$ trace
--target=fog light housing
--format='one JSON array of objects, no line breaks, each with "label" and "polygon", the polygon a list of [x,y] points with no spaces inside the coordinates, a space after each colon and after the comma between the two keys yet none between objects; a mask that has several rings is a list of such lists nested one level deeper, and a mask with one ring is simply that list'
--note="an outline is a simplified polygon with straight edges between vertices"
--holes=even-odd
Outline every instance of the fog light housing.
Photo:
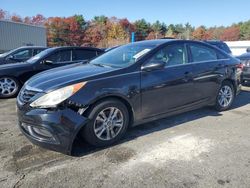
[{"label": "fog light housing", "polygon": [[41,136],[42,137],[49,138],[53,138],[52,134],[50,132],[45,129],[38,128],[36,127],[32,127],[32,130],[36,135],[40,137]]},{"label": "fog light housing", "polygon": [[25,123],[21,123],[20,125],[25,132],[34,138],[41,140],[52,142],[57,142],[55,138],[50,131],[44,128]]}]

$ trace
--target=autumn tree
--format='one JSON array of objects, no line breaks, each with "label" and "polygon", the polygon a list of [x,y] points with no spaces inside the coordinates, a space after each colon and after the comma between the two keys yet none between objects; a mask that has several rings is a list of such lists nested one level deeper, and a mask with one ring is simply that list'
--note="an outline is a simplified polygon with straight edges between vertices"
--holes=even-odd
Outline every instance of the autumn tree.
[{"label": "autumn tree", "polygon": [[207,29],[207,32],[210,37],[210,39],[215,40],[220,40],[221,37],[224,32],[225,28],[226,27],[220,26],[218,27],[209,27],[211,28]]},{"label": "autumn tree", "polygon": [[240,36],[240,28],[236,26],[231,26],[233,27],[229,27],[225,29],[220,38],[220,40],[227,41],[235,41],[239,40]]},{"label": "autumn tree", "polygon": [[68,34],[67,25],[65,22],[64,18],[58,17],[51,17],[49,18],[48,18],[45,24],[45,25],[47,29],[47,36],[48,46],[63,46],[67,45],[67,40]]},{"label": "autumn tree", "polygon": [[99,44],[102,40],[103,39],[102,26],[98,25],[99,24],[90,23],[88,28],[86,30],[83,38],[82,45],[85,46],[91,46],[95,47],[99,46]]},{"label": "autumn tree", "polygon": [[31,18],[28,16],[26,16],[23,20],[23,22],[27,24],[31,24]]},{"label": "autumn tree", "polygon": [[36,25],[44,25],[44,24],[46,20],[46,19],[43,15],[39,14],[37,14],[37,15],[32,17],[30,21],[31,24]]},{"label": "autumn tree", "polygon": [[0,9],[0,19],[4,19],[6,15],[6,11],[5,11],[2,9]]},{"label": "autumn tree", "polygon": [[120,19],[119,22],[119,23],[122,27],[127,33],[130,33],[135,31],[135,26],[130,22],[129,22],[127,18],[122,18],[124,19]]},{"label": "autumn tree", "polygon": [[109,25],[107,33],[107,40],[108,46],[113,46],[121,44],[128,42],[129,42],[128,39],[129,39],[129,35],[123,28],[120,24],[118,21],[118,23],[116,22],[113,22],[109,23]]},{"label": "autumn tree", "polygon": [[204,26],[201,26],[197,28],[193,31],[192,35],[193,39],[198,40],[208,40],[210,38],[209,34],[206,30]]},{"label": "autumn tree", "polygon": [[15,14],[11,16],[11,21],[18,22],[22,22],[22,18],[19,16]]},{"label": "autumn tree", "polygon": [[126,18],[121,19],[114,17],[109,18],[103,15],[99,16],[95,16],[92,20],[86,21],[82,15],[75,15],[68,17],[55,17],[45,18],[41,13],[31,17],[27,16],[23,18],[15,14],[16,13],[11,14],[0,8],[0,19],[8,20],[18,22],[22,22],[35,25],[44,25],[47,29],[47,36],[48,46],[57,46],[74,45],[79,46],[83,45],[85,46],[108,47],[129,42],[132,31],[136,33],[136,40],[155,39],[165,37],[172,37],[182,39],[209,40],[209,39],[222,40],[250,40],[250,20],[245,22],[239,22],[228,27],[220,26],[206,28],[202,26],[196,28],[188,23],[184,24],[171,24],[168,26],[164,23],[157,21],[151,24],[144,19],[137,20],[133,24]]}]

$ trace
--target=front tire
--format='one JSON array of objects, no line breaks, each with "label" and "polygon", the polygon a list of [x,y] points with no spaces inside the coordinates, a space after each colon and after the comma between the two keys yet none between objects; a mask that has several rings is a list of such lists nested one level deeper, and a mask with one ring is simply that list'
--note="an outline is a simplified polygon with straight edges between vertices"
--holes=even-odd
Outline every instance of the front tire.
[{"label": "front tire", "polygon": [[235,90],[231,82],[227,81],[224,81],[221,86],[216,99],[216,103],[215,108],[219,111],[225,111],[229,109],[231,107],[235,97]]},{"label": "front tire", "polygon": [[0,80],[0,98],[7,98],[16,97],[19,92],[21,86],[19,81],[17,79],[10,77],[1,77]]},{"label": "front tire", "polygon": [[99,147],[103,147],[111,145],[121,139],[124,135],[128,127],[129,123],[129,115],[127,107],[121,102],[119,100],[113,99],[109,99],[98,103],[91,108],[90,111],[87,116],[90,120],[90,122],[85,126],[83,130],[82,135],[87,142],[92,145]]}]

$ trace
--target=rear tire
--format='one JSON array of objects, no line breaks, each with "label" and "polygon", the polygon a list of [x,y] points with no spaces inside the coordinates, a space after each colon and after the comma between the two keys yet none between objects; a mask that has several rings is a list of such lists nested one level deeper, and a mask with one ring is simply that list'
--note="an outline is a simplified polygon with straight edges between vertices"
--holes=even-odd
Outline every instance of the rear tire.
[{"label": "rear tire", "polygon": [[90,122],[86,125],[81,133],[84,139],[90,144],[99,147],[103,147],[111,145],[121,139],[124,135],[128,127],[129,123],[129,115],[127,107],[121,102],[119,100],[113,99],[109,99],[100,102],[94,105],[89,111],[88,115],[87,115],[90,120]]},{"label": "rear tire", "polygon": [[235,90],[231,82],[227,81],[224,81],[221,86],[218,93],[216,100],[216,104],[215,106],[216,110],[221,111],[225,111],[231,108],[232,105],[235,97]]}]

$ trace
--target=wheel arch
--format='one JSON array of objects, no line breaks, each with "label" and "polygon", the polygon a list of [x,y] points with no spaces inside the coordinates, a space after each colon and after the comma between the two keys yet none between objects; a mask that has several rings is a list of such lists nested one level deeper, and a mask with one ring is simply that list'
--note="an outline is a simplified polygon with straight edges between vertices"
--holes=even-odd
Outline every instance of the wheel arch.
[{"label": "wheel arch", "polygon": [[[106,100],[110,100],[111,99],[120,101],[127,107],[129,115],[129,127],[133,124],[134,120],[134,113],[133,108],[131,104],[125,97],[118,95],[105,95],[98,98],[90,103],[87,108],[82,115],[86,117],[87,115],[95,104],[99,103]],[[83,131],[85,124],[79,128],[77,132],[73,138],[71,142],[70,148],[69,150],[71,154],[72,154],[75,143],[76,145],[75,141],[80,137],[81,131]]]},{"label": "wheel arch", "polygon": [[235,80],[228,78],[226,80],[225,78],[222,82],[222,84],[226,82],[228,82],[232,84],[234,88],[234,93],[236,96],[237,90],[237,84]]},{"label": "wheel arch", "polygon": [[120,95],[110,94],[106,94],[108,95],[101,96],[96,99],[89,104],[87,108],[83,114],[84,115],[85,115],[91,110],[94,105],[101,102],[105,100],[112,99],[117,100],[123,103],[127,108],[129,115],[129,126],[131,126],[133,124],[134,120],[134,112],[133,108],[131,104],[124,96]]}]

